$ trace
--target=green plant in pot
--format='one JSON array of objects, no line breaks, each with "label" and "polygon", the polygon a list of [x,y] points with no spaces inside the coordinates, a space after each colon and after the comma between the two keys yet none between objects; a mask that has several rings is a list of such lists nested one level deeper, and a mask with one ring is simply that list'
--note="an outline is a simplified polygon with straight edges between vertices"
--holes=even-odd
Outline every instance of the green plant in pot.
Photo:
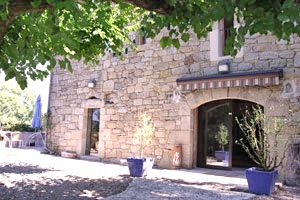
[{"label": "green plant in pot", "polygon": [[274,189],[275,184],[278,174],[277,168],[283,163],[288,146],[289,139],[288,138],[283,147],[279,150],[280,143],[279,140],[280,136],[283,132],[283,121],[278,118],[267,118],[260,106],[255,106],[245,112],[241,119],[236,118],[237,123],[241,130],[244,135],[244,137],[236,141],[237,144],[241,145],[250,158],[259,166],[257,167],[253,167],[246,170],[246,176],[248,184],[249,191],[256,194],[263,194],[268,195],[272,193]]},{"label": "green plant in pot", "polygon": [[144,113],[141,118],[139,122],[139,126],[136,130],[136,132],[134,135],[133,143],[138,146],[139,156],[140,157],[133,157],[127,158],[128,168],[129,166],[129,171],[131,176],[139,177],[147,175],[148,171],[152,168],[154,162],[154,158],[147,158],[143,157],[143,152],[146,147],[150,145],[152,140],[153,140],[155,128],[153,122],[151,118],[151,116],[146,113]]},{"label": "green plant in pot", "polygon": [[225,145],[229,144],[228,143],[228,130],[226,126],[222,123],[221,123],[218,128],[218,131],[216,135],[215,136],[216,141],[217,141],[221,148],[221,151],[215,151],[215,156],[218,162],[219,161],[226,160],[226,155],[228,155],[228,151],[225,151]]}]

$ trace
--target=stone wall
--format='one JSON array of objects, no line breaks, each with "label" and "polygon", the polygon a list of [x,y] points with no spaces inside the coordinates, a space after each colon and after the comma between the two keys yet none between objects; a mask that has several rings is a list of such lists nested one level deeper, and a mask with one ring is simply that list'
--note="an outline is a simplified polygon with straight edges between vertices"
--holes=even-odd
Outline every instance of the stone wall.
[{"label": "stone wall", "polygon": [[[100,121],[99,156],[104,159],[114,160],[130,156],[137,155],[137,148],[132,142],[132,138],[135,131],[140,114],[146,111],[152,116],[156,129],[153,144],[144,151],[145,155],[155,157],[157,164],[161,167],[171,167],[171,148],[178,143],[183,144],[183,167],[195,167],[197,142],[197,107],[204,103],[218,99],[234,98],[247,100],[259,103],[265,107],[268,116],[284,116],[292,109],[296,116],[300,116],[300,38],[293,37],[288,45],[286,41],[277,41],[271,35],[263,36],[256,35],[247,38],[242,57],[231,59],[231,71],[251,71],[276,68],[284,68],[284,77],[281,81],[279,87],[261,87],[200,90],[182,94],[180,102],[176,103],[172,100],[173,94],[177,89],[176,78],[213,74],[217,74],[217,61],[211,62],[209,56],[210,45],[208,37],[199,40],[194,37],[187,43],[183,43],[180,49],[172,48],[161,49],[158,42],[163,33],[153,40],[147,39],[147,44],[139,46],[139,50],[135,52],[131,50],[125,55],[123,60],[108,54],[102,57],[98,65],[93,66],[78,62],[73,63],[74,70],[73,74],[61,69],[56,68],[52,75],[50,95],[51,131],[48,135],[48,143],[49,147],[58,151],[68,150],[83,154],[85,147],[85,137],[87,113],[88,108],[101,108]],[[284,93],[283,88],[285,82],[292,84],[292,92]],[[87,83],[93,79],[97,80],[95,88],[88,88]],[[108,105],[106,101],[114,102]]]}]

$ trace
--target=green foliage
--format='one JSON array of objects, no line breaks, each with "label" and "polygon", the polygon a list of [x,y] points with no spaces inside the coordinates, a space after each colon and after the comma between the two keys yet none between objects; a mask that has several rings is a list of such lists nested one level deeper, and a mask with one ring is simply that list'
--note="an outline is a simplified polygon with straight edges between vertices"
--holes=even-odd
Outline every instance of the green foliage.
[{"label": "green foliage", "polygon": [[8,11],[8,1],[6,0],[0,0],[0,20],[6,20],[9,12]]},{"label": "green foliage", "polygon": [[4,127],[6,131],[7,130],[14,131],[29,132],[33,132],[36,130],[30,126],[32,125],[22,123],[20,124],[15,124],[9,127],[11,128],[7,129]]},{"label": "green foliage", "polygon": [[16,130],[25,131],[30,130],[31,119],[33,114],[34,100],[34,96],[27,90],[22,91],[18,85],[9,83],[4,83],[0,85],[0,120],[3,125],[5,130],[9,130],[13,131]]},{"label": "green foliage", "polygon": [[143,157],[143,152],[144,148],[150,145],[154,135],[155,128],[152,120],[150,116],[146,113],[144,113],[141,118],[139,122],[139,126],[136,130],[136,134],[135,132],[134,137],[133,143],[137,145],[139,150],[140,156],[141,157]]},{"label": "green foliage", "polygon": [[[231,31],[231,35],[226,42],[229,48],[225,50],[234,56],[244,43],[246,34],[252,35],[256,33],[264,34],[271,33],[280,39],[288,40],[292,34],[300,35],[300,5],[293,0],[256,1],[252,0],[225,1],[213,0],[208,1],[190,0],[179,0],[153,1],[149,7],[149,11],[129,4],[121,0],[114,4],[109,1],[97,1],[51,0],[44,1],[38,0],[32,0],[31,7],[37,8],[46,2],[53,7],[43,12],[26,12],[16,17],[7,30],[0,51],[0,67],[5,71],[6,79],[15,78],[21,87],[26,88],[28,76],[32,79],[42,79],[47,76],[56,64],[63,68],[73,71],[69,60],[78,60],[82,59],[86,62],[97,62],[100,56],[110,51],[119,55],[123,53],[125,48],[134,45],[129,38],[129,34],[138,30],[142,27],[146,36],[153,38],[165,28],[169,28],[168,34],[161,38],[160,46],[165,47],[174,46],[179,49],[181,41],[186,43],[190,37],[190,30],[194,31],[198,38],[205,37],[212,28],[212,24],[225,16],[229,19],[235,16],[240,24]],[[8,21],[9,9],[9,0],[0,0],[0,19]],[[164,15],[153,12],[150,8],[163,8],[168,7]],[[41,70],[36,67],[38,63],[47,64],[47,70]]]},{"label": "green foliage", "polygon": [[[109,50],[116,53],[123,52],[126,45],[133,45],[128,37],[129,33],[140,29],[139,23],[130,23],[138,20],[138,18],[143,16],[144,11],[127,4],[121,3],[114,6],[109,2],[101,2],[89,1],[85,3],[77,3],[74,1],[69,0],[65,1],[55,1],[53,10],[46,10],[41,13],[26,13],[16,17],[13,23],[8,29],[0,53],[0,66],[5,71],[6,79],[16,78],[16,80],[23,89],[27,86],[26,78],[29,77],[34,80],[46,78],[57,63],[62,68],[72,71],[70,60],[79,60],[84,57],[85,62],[97,62],[100,56]],[[47,65],[47,70],[41,70],[36,67],[39,63]],[[34,6],[38,5],[39,1],[33,1]]]},{"label": "green foliage", "polygon": [[247,110],[241,119],[235,118],[238,124],[246,139],[246,141],[242,138],[235,142],[240,145],[241,145],[250,158],[257,164],[265,171],[271,171],[280,166],[285,158],[285,154],[287,150],[289,140],[284,144],[283,152],[279,152],[279,137],[282,133],[284,125],[283,121],[277,118],[269,119],[268,120],[261,107],[257,106],[252,108],[251,110]]},{"label": "green foliage", "polygon": [[222,122],[219,126],[218,132],[216,136],[215,137],[216,141],[220,144],[222,151],[224,151],[224,146],[228,144],[228,130],[226,126],[225,126]]}]

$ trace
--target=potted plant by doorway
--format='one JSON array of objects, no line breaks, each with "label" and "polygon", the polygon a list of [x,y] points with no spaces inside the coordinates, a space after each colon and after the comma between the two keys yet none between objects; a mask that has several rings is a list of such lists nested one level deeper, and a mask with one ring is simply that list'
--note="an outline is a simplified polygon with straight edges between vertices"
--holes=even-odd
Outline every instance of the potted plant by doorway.
[{"label": "potted plant by doorway", "polygon": [[275,183],[278,176],[278,172],[277,168],[283,163],[288,146],[289,139],[283,144],[279,142],[280,136],[283,132],[283,124],[282,120],[275,118],[267,118],[260,106],[253,106],[251,110],[246,110],[245,114],[240,119],[236,118],[237,123],[241,130],[244,135],[244,137],[236,141],[237,144],[241,145],[250,158],[259,166],[257,167],[252,167],[246,170],[246,176],[248,184],[249,191],[252,193],[259,194],[270,195],[274,190]]},{"label": "potted plant by doorway", "polygon": [[127,158],[127,161],[129,169],[130,175],[136,177],[141,177],[147,175],[148,171],[153,168],[154,159],[152,158],[147,158],[143,157],[143,152],[146,147],[150,145],[152,140],[153,140],[155,128],[152,120],[150,116],[146,113],[144,113],[141,118],[139,122],[139,126],[136,130],[136,132],[134,135],[133,143],[138,146],[139,156],[140,157],[133,157]]},{"label": "potted plant by doorway", "polygon": [[222,123],[221,123],[218,128],[218,131],[215,137],[216,140],[219,144],[221,148],[221,150],[217,151],[215,151],[215,156],[217,160],[218,161],[222,161],[226,159],[226,156],[228,160],[228,155],[228,151],[225,151],[225,145],[229,144],[228,143],[228,130],[226,126]]}]

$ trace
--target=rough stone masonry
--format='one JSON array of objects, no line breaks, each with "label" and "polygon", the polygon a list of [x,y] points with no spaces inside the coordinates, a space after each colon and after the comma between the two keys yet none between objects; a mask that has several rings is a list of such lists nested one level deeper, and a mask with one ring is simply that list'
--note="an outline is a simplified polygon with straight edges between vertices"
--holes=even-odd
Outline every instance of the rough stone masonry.
[{"label": "rough stone masonry", "polygon": [[[155,127],[155,138],[151,146],[145,149],[145,156],[154,156],[157,166],[167,168],[171,166],[172,149],[175,144],[181,144],[183,148],[183,167],[189,168],[196,167],[197,151],[197,129],[197,116],[196,109],[204,103],[219,99],[243,99],[263,105],[267,116],[273,116],[286,117],[292,110],[294,119],[300,119],[300,38],[292,37],[290,42],[278,41],[271,35],[260,36],[256,35],[248,37],[242,50],[242,56],[238,58],[231,58],[230,72],[241,72],[283,68],[284,75],[280,82],[280,86],[258,87],[227,88],[199,90],[181,93],[180,101],[176,103],[173,99],[174,92],[178,90],[176,78],[201,76],[218,73],[218,61],[210,61],[210,44],[209,37],[197,39],[194,35],[188,43],[182,43],[180,49],[172,48],[162,49],[159,44],[159,39],[165,33],[163,32],[154,39],[147,39],[146,44],[138,46],[138,51],[129,50],[122,60],[108,53],[100,59],[98,65],[90,65],[79,62],[72,62],[74,70],[72,74],[64,70],[57,68],[53,72],[51,82],[49,110],[51,114],[47,141],[50,148],[60,152],[64,150],[74,151],[83,156],[85,149],[88,108],[100,108],[99,158],[113,160],[137,155],[137,148],[132,141],[139,117],[143,112],[147,112],[152,116]],[[299,173],[287,169],[280,174],[286,177],[300,177]],[[288,135],[297,131],[299,137],[299,129],[286,128],[284,133]],[[96,79],[96,84],[94,88],[87,88],[88,81]],[[286,92],[285,87],[287,83],[290,89]],[[293,159],[289,158],[287,163],[292,163]]]}]

